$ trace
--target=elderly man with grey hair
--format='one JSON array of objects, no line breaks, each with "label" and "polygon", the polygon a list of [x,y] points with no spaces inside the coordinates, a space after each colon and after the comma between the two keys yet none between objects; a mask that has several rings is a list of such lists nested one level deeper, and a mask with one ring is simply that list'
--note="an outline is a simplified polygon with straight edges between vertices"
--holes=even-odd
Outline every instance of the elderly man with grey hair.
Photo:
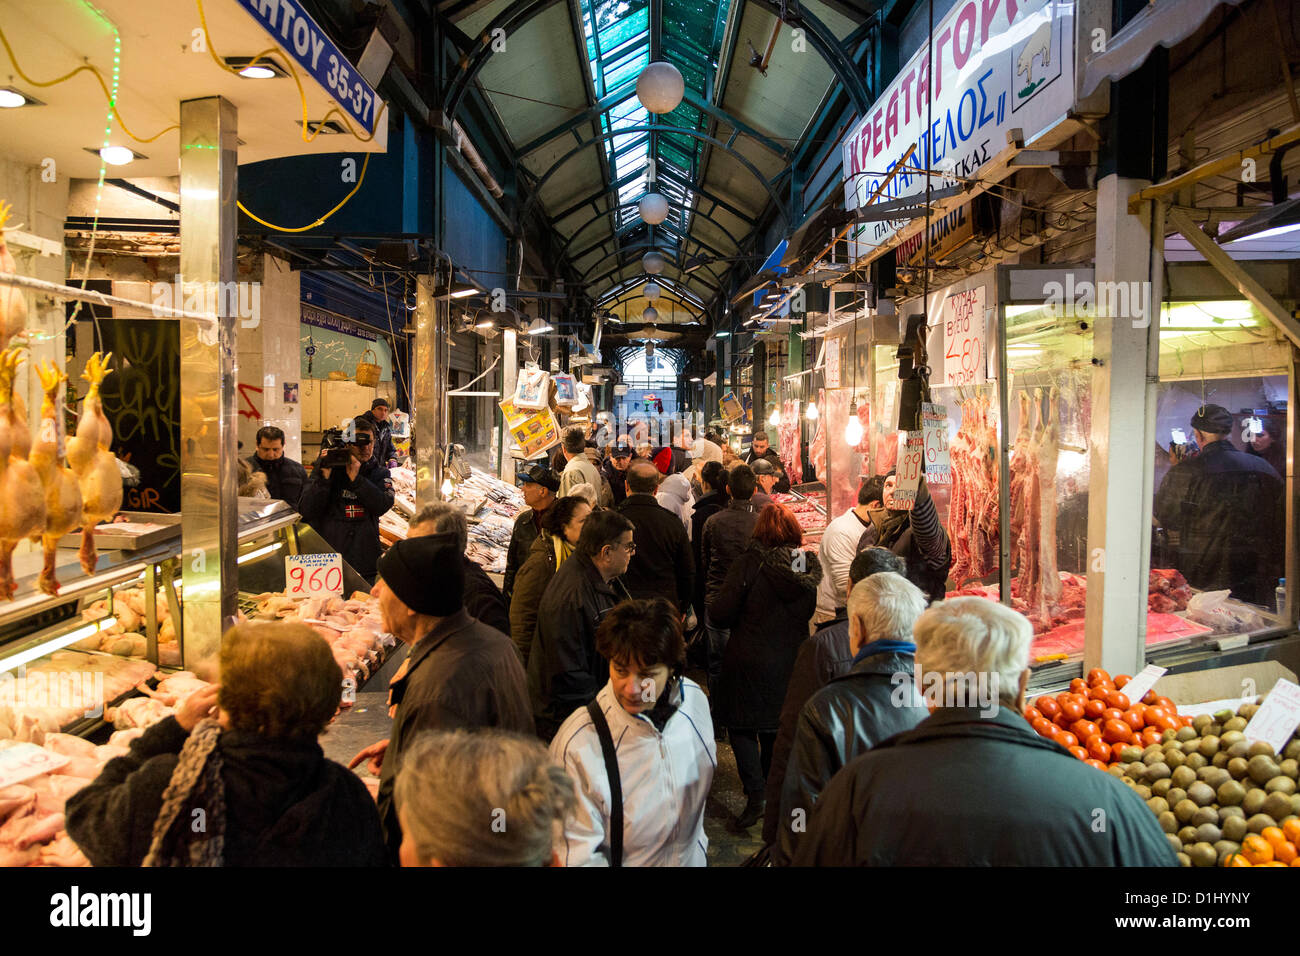
[{"label": "elderly man with grey hair", "polygon": [[[421,510],[410,524],[408,539],[444,532],[454,533],[463,558],[464,572],[463,600],[465,609],[470,616],[505,634],[510,635],[508,606],[501,591],[482,568],[466,555],[468,544],[468,523],[465,514],[453,504],[443,501],[431,503]],[[439,583],[431,581],[431,587]]]},{"label": "elderly man with grey hair", "polygon": [[983,597],[963,597],[940,602],[923,613],[915,625],[916,679],[897,679],[894,692],[900,707],[919,690],[932,714],[913,729],[893,736],[847,764],[828,784],[794,853],[795,865],[924,866],[1177,866],[1178,860],[1155,817],[1138,796],[1116,778],[1091,767],[1033,731],[1021,714],[1030,673],[1028,665],[1032,628],[1025,616]]},{"label": "elderly man with grey hair", "polygon": [[912,688],[916,646],[912,641],[913,626],[926,607],[925,595],[901,574],[882,571],[857,582],[848,599],[849,644],[853,654],[850,672],[829,681],[809,699],[800,712],[780,794],[779,828],[773,851],[773,864],[788,866],[814,806],[830,780],[846,763],[892,735],[914,728],[928,716],[919,695],[895,693],[900,683]]}]

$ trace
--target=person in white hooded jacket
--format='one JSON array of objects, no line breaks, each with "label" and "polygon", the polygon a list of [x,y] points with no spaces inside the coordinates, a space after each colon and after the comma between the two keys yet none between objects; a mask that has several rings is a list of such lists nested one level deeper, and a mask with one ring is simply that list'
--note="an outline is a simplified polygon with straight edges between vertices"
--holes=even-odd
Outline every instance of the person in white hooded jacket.
[{"label": "person in white hooded jacket", "polygon": [[691,531],[691,516],[694,510],[694,501],[690,483],[684,474],[669,475],[662,480],[655,496],[657,501],[661,506],[677,515],[681,520],[689,538]]},{"label": "person in white hooded jacket", "polygon": [[[701,688],[682,674],[686,654],[679,616],[668,600],[656,599],[625,602],[611,609],[597,633],[597,651],[609,662],[610,678],[590,706],[578,709],[565,721],[551,743],[551,756],[577,783],[579,802],[565,829],[561,861],[566,866],[707,866],[707,840],[703,824],[705,804],[716,766],[716,751],[707,698]],[[613,781],[604,757],[606,745],[614,752],[620,801],[612,800]],[[603,745],[597,718],[609,729],[608,739]],[[621,830],[611,823],[621,804]]]}]

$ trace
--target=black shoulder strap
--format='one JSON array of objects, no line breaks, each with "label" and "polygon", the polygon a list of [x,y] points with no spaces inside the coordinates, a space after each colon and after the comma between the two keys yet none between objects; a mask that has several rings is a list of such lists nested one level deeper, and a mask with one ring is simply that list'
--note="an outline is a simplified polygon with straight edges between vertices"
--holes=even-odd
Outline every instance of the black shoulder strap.
[{"label": "black shoulder strap", "polygon": [[621,867],[623,852],[623,802],[621,790],[621,778],[611,731],[604,714],[597,700],[592,700],[586,707],[596,729],[600,742],[610,789],[611,805],[609,832],[610,848],[610,864],[614,867]]}]

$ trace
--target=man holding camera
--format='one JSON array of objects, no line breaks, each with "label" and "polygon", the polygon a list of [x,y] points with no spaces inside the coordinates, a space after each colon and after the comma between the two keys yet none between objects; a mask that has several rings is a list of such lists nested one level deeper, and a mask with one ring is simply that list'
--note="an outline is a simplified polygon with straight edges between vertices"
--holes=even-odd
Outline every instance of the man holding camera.
[{"label": "man holding camera", "polygon": [[353,421],[354,437],[341,447],[323,447],[302,494],[298,507],[300,513],[360,576],[373,583],[380,553],[379,518],[394,506],[394,494],[389,471],[373,457],[374,425],[364,416]]}]

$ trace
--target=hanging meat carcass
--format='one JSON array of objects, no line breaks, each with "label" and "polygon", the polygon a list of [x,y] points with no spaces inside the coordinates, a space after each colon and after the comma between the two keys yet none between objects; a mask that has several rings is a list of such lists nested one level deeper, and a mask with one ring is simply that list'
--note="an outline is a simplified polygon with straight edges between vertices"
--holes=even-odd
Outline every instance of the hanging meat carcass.
[{"label": "hanging meat carcass", "polygon": [[950,448],[952,487],[949,502],[948,531],[953,551],[953,564],[950,575],[956,587],[961,588],[968,580],[984,578],[996,569],[999,537],[997,454],[996,432],[989,418],[990,399],[986,396],[961,403],[961,422]]},{"label": "hanging meat carcass", "polygon": [[1009,464],[1010,485],[1009,490],[1009,514],[1012,564],[1012,572],[1018,567],[1020,555],[1018,544],[1025,520],[1025,493],[1029,464],[1029,444],[1031,439],[1029,394],[1023,390],[1018,393],[1019,411],[1019,422]]},{"label": "hanging meat carcass", "polygon": [[1057,569],[1057,542],[1056,527],[1057,507],[1056,478],[1060,448],[1060,415],[1058,390],[1054,385],[1049,394],[1047,417],[1044,424],[1043,438],[1039,445],[1037,458],[1038,476],[1039,536],[1037,541],[1040,591],[1032,596],[1030,607],[1037,610],[1042,619],[1053,617],[1055,606],[1061,595],[1061,584]]},{"label": "hanging meat carcass", "polygon": [[42,591],[48,594],[57,594],[59,585],[55,575],[57,542],[63,535],[78,527],[82,513],[82,497],[76,474],[67,466],[61,426],[62,405],[58,398],[67,377],[47,361],[38,370],[44,395],[42,406],[40,432],[28,459],[39,477],[44,490],[45,518],[40,538],[44,554],[44,562],[39,582]]},{"label": "hanging meat carcass", "polygon": [[[818,481],[828,483],[826,445],[825,416],[820,416],[818,420],[815,434],[810,446],[810,457]],[[818,404],[820,408],[825,408],[825,392],[823,388],[818,395]]]},{"label": "hanging meat carcass", "polygon": [[82,567],[86,574],[93,574],[97,561],[94,543],[94,529],[97,522],[111,520],[120,508],[123,495],[122,480],[115,456],[109,451],[113,437],[110,424],[104,414],[100,393],[101,384],[108,371],[108,363],[111,353],[102,356],[97,351],[89,359],[82,377],[90,383],[75,436],[67,440],[67,459],[77,478],[83,501],[81,518],[83,538],[79,554]]},{"label": "hanging meat carcass", "polygon": [[12,555],[19,541],[41,533],[45,519],[45,501],[39,476],[27,459],[32,447],[25,407],[13,389],[18,367],[23,360],[18,348],[0,351],[0,599],[10,600],[17,589],[12,567]]},{"label": "hanging meat carcass", "polygon": [[[27,317],[26,300],[22,289],[12,286],[0,285],[0,349],[7,347],[10,340],[26,327]],[[10,217],[12,206],[0,200],[0,273],[16,273],[16,263],[4,240],[3,227]]]}]

